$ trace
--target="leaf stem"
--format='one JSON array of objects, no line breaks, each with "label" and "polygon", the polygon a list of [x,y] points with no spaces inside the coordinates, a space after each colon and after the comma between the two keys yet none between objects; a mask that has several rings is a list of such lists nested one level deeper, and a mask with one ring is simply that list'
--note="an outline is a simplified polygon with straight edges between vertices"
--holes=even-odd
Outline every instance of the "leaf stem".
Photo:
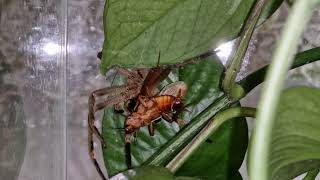
[{"label": "leaf stem", "polygon": [[304,176],[303,180],[315,180],[320,170],[320,169],[316,169],[309,171],[305,177]]},{"label": "leaf stem", "polygon": [[[155,154],[148,159],[145,164],[162,165],[166,165],[165,162],[169,162],[174,156],[179,150],[183,148],[183,144],[180,143],[183,141],[188,143],[188,139],[192,139],[199,130],[190,127],[197,127],[195,128],[203,127],[211,115],[218,112],[218,111],[227,107],[233,102],[227,100],[226,96],[223,96],[215,102],[208,107],[206,111],[212,111],[209,115],[209,112],[204,112],[200,114],[192,120],[188,129],[184,129],[179,132],[172,140],[168,141],[166,145],[162,148]],[[255,87],[264,81],[264,77],[269,66],[265,66],[249,75],[241,81],[238,86],[242,89],[238,89],[243,92],[244,95],[251,91]],[[292,68],[299,67],[306,64],[320,60],[320,48],[314,48],[303,52],[296,55]],[[170,148],[176,148],[176,151],[170,152]],[[183,135],[185,133],[194,135],[190,136]],[[195,133],[191,133],[188,131],[195,131]],[[178,143],[174,142],[178,139]]]},{"label": "leaf stem", "polygon": [[[269,65],[267,65],[263,67],[247,76],[239,82],[239,84],[242,88],[244,92],[244,93],[241,94],[246,94],[250,92],[251,90],[264,81],[266,72],[269,67]],[[296,55],[292,65],[291,64],[291,69],[292,69],[320,60],[320,47],[316,47],[297,54]]]},{"label": "leaf stem", "polygon": [[268,156],[270,151],[271,135],[275,114],[286,72],[288,71],[294,57],[294,53],[296,52],[300,37],[309,19],[316,4],[314,4],[320,0],[297,0],[293,7],[293,9],[285,26],[278,47],[277,47],[271,64],[266,77],[266,83],[263,90],[262,97],[258,107],[256,123],[257,123],[251,140],[249,158],[249,175],[250,179],[268,180]]},{"label": "leaf stem", "polygon": [[[173,152],[167,154],[165,151],[169,151],[169,147],[174,147],[180,149],[176,147],[184,147],[180,144],[173,144],[175,140],[183,141],[187,142],[187,139],[192,139],[192,137],[181,135],[184,133],[189,133],[189,129],[183,129],[171,140],[162,148],[155,154],[149,158],[146,164],[149,164],[160,165],[158,164],[167,165],[163,162],[169,162],[171,158],[176,154]],[[264,81],[264,77],[269,66],[265,66],[249,75],[245,78],[241,80],[238,86],[240,87],[239,91],[244,95],[251,91],[255,87]],[[320,60],[320,48],[314,48],[303,52],[296,55],[292,68],[299,67],[306,64]],[[207,108],[207,111],[212,110],[213,115],[220,110],[229,106],[232,102],[227,100],[226,96],[223,96]],[[200,114],[192,120],[190,126],[199,128],[204,126],[208,119],[211,114],[208,114],[208,112],[205,112]],[[192,131],[199,132],[199,130],[195,130],[193,127]],[[214,108],[215,104],[218,107]],[[200,123],[199,126],[195,124]],[[239,100],[241,97],[239,95]],[[165,159],[160,159],[163,157]],[[201,120],[201,118],[205,118]],[[185,138],[184,140],[181,138]]]},{"label": "leaf stem", "polygon": [[233,95],[232,90],[235,84],[235,80],[238,73],[239,72],[247,49],[253,32],[256,25],[263,9],[267,1],[268,0],[258,0],[255,5],[246,23],[242,32],[241,33],[239,43],[235,53],[231,56],[232,61],[230,65],[226,71],[226,74],[224,79],[222,83],[222,88],[231,99],[234,99]]},{"label": "leaf stem", "polygon": [[177,171],[183,164],[203,143],[207,139],[225,122],[233,118],[240,117],[254,117],[255,115],[256,110],[255,108],[245,107],[235,107],[222,111],[215,115],[212,121],[208,121],[210,122],[194,137],[190,143],[186,146],[170,161],[166,167],[173,173]]}]

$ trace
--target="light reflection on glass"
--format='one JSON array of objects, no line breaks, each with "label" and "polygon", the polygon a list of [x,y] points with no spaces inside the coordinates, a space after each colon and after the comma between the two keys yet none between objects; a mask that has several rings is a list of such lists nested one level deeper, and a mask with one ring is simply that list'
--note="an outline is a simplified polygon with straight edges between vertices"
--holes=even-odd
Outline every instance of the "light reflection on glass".
[{"label": "light reflection on glass", "polygon": [[217,50],[217,55],[221,61],[223,65],[226,65],[227,61],[228,60],[230,55],[232,51],[233,46],[235,41],[233,40],[234,41],[230,41],[222,44],[215,49],[216,52]]},{"label": "light reflection on glass", "polygon": [[47,42],[49,43],[45,43],[42,49],[43,51],[49,55],[54,55],[60,52],[61,48],[61,46],[57,44],[52,42]]}]

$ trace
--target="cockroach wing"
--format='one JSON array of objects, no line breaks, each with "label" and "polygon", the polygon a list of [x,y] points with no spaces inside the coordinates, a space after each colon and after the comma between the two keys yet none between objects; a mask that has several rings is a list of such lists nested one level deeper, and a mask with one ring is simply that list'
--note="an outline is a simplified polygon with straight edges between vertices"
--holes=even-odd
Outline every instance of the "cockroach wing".
[{"label": "cockroach wing", "polygon": [[168,76],[171,70],[171,68],[157,67],[155,68],[151,68],[148,73],[144,81],[143,85],[141,89],[141,93],[139,94],[150,97],[154,96],[159,93],[158,87],[161,82]]},{"label": "cockroach wing", "polygon": [[179,81],[172,83],[164,87],[159,94],[160,95],[171,95],[177,97],[177,96],[184,97],[186,95],[187,91],[188,88],[186,83],[182,81]]}]

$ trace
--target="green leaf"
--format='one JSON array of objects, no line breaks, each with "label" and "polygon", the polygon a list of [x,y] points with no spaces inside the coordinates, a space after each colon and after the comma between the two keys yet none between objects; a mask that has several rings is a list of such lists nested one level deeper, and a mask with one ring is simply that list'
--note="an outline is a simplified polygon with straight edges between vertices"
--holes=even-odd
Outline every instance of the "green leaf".
[{"label": "green leaf", "polygon": [[[191,111],[183,113],[182,118],[187,121],[192,119],[222,95],[222,94],[219,88],[220,78],[223,71],[223,67],[215,57],[211,57],[206,60],[200,62],[196,64],[189,64],[173,74],[170,75],[166,82],[171,82],[174,80],[183,80],[188,86],[188,92],[185,98],[185,102],[188,106],[187,109]],[[103,135],[107,142],[107,148],[103,150],[105,163],[109,174],[112,175],[126,169],[124,149],[124,133],[120,130],[113,129],[123,127],[124,117],[114,113],[112,108],[108,108],[105,112],[103,120]],[[132,152],[133,166],[137,167],[144,162],[162,146],[177,133],[178,129],[177,124],[170,124],[164,121],[162,121],[156,125],[156,133],[154,137],[150,137],[146,127],[142,128],[139,132],[135,143],[132,144]],[[237,143],[246,146],[247,140],[247,131],[245,121],[238,121],[227,124],[223,130],[219,131],[221,135],[217,135],[217,137],[221,136],[219,142],[221,147],[216,150],[216,155],[221,157],[216,157],[216,159],[223,159],[224,162],[219,162],[229,167],[234,167],[234,171],[238,169],[243,159],[242,146],[235,145],[237,151],[234,156],[230,156],[231,151],[224,150],[231,146],[231,142],[235,142],[232,138],[237,137]],[[208,161],[200,161],[204,164],[202,167],[206,166]],[[225,173],[221,171],[220,173]]]},{"label": "green leaf", "polygon": [[226,122],[202,145],[200,147],[177,172],[176,175],[180,175],[202,177],[205,179],[224,180],[229,180],[242,179],[238,171],[243,161],[246,151],[248,143],[248,131],[246,121],[242,119],[234,119]]},{"label": "green leaf", "polygon": [[303,87],[296,87],[284,91],[281,97],[278,111],[273,131],[270,158],[270,165],[269,163],[271,179],[276,180],[282,180],[291,179],[307,171],[320,167],[320,118],[320,113],[319,109],[320,105],[320,91],[319,89]]},{"label": "green leaf", "polygon": [[[227,122],[215,133],[210,137],[209,143],[202,145],[196,153],[181,167],[177,173],[177,175],[181,175],[201,177],[205,177],[209,179],[230,179],[227,177],[236,176],[241,165],[247,148],[248,140],[248,131],[246,122],[243,120],[233,120]],[[212,69],[204,60],[196,65],[188,65],[180,70],[180,79],[187,83],[190,91],[195,93],[191,93],[187,94],[187,104],[193,105],[193,107],[188,109],[193,110],[190,114],[186,113],[183,115],[188,115],[193,118],[205,109],[211,103],[219,97],[214,94],[221,96],[221,93],[217,93],[219,86],[218,86],[220,82],[212,78],[211,82],[207,80],[207,76],[205,72],[213,71],[214,74],[220,74],[217,70]],[[215,86],[218,88],[210,88],[210,86]],[[220,165],[212,167],[212,164]],[[191,117],[184,117],[185,120]],[[199,99],[203,100],[199,103]],[[206,106],[201,106],[202,103]]]},{"label": "green leaf", "polygon": [[179,177],[175,177],[174,180],[203,180],[201,178],[195,177],[191,177],[181,176],[177,176]]},{"label": "green leaf", "polygon": [[[101,70],[104,74],[111,65],[119,65],[127,67],[147,67],[156,66],[158,53],[160,52],[161,56],[160,64],[173,64],[198,55],[216,47],[220,43],[234,38],[238,35],[255,0],[227,0],[223,1],[217,0],[201,0],[197,1],[191,0],[165,0],[161,1],[153,0],[108,0],[105,6],[104,13],[104,23],[105,39],[103,47],[103,54]],[[270,0],[262,19],[271,14],[282,2],[282,0]]]},{"label": "green leaf", "polygon": [[[189,65],[180,70],[181,71],[180,80],[185,81],[189,89],[185,101],[192,102],[188,107],[191,113],[187,112],[183,113],[182,118],[187,121],[188,121],[202,110],[205,109],[208,104],[212,102],[221,95],[219,88],[219,80],[223,71],[223,67],[215,58],[211,57],[206,60],[194,65]],[[124,149],[124,134],[123,130],[118,130],[114,128],[123,128],[124,116],[114,113],[113,108],[109,108],[104,111],[102,133],[107,142],[107,148],[103,149],[105,163],[109,174],[112,175],[126,169]],[[132,145],[132,160],[133,166],[138,166],[141,164],[177,133],[179,129],[175,123],[170,124],[164,121],[162,121],[156,124],[155,137],[150,137],[146,127],[140,129],[137,136],[136,140]],[[171,77],[164,82],[169,82],[173,80],[179,80],[179,73],[177,72],[169,76]],[[202,88],[206,88],[207,90],[203,92],[204,96],[198,97],[193,96],[192,94],[197,94],[197,91]],[[210,84],[211,86],[198,87],[201,83],[206,84]],[[202,68],[203,66],[208,66],[212,68]],[[181,77],[183,73],[184,77]]]},{"label": "green leaf", "polygon": [[155,180],[173,180],[174,178],[173,174],[167,169],[163,167],[149,166],[141,166],[143,167],[134,168],[118,174],[111,178],[116,180],[120,179],[139,180],[146,180],[150,179]]},{"label": "green leaf", "polygon": [[181,176],[175,177],[173,175],[169,170],[163,167],[149,166],[144,166],[140,167],[128,170],[120,173],[112,177],[111,180],[125,179],[134,180],[146,180],[150,179],[155,180],[200,180],[200,178],[190,177]]},{"label": "green leaf", "polygon": [[[191,94],[194,94],[199,88],[192,87],[192,83],[198,84],[200,83],[211,84],[211,90],[209,90],[209,86],[203,86],[208,89],[204,94],[211,97],[211,102],[221,94],[219,90],[219,80],[223,70],[223,66],[214,58],[210,58],[206,61],[200,62],[199,64],[186,66],[182,71],[184,75],[184,79],[180,78],[180,80],[184,80],[187,84],[189,88],[186,98],[187,101],[192,99],[194,105],[188,107],[191,111],[191,113],[184,113],[183,118],[188,121],[193,116],[206,107],[207,101],[205,104],[206,99],[199,103],[201,99],[196,100]],[[121,115],[114,113],[112,108],[105,110],[103,121],[103,135],[107,142],[107,148],[103,150],[105,163],[108,169],[108,173],[112,175],[126,169],[124,149],[124,132],[120,130],[116,130],[113,128],[119,128],[123,127],[124,117]],[[137,166],[141,164],[174,135],[179,129],[176,124],[172,124],[162,121],[156,125],[155,137],[150,137],[146,128],[141,128],[138,134],[136,142],[132,144],[132,155],[133,165]],[[175,75],[170,75],[171,79],[179,80],[179,77],[176,72]],[[211,67],[201,71],[203,65]],[[172,81],[169,77],[166,81],[168,82]],[[186,73],[189,69],[190,73]],[[191,70],[197,70],[195,71],[191,72]]]}]

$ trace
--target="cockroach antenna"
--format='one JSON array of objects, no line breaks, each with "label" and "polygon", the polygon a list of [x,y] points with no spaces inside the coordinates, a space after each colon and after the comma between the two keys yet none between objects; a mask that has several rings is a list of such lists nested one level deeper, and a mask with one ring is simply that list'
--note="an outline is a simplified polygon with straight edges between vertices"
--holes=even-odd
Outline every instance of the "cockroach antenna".
[{"label": "cockroach antenna", "polygon": [[160,65],[160,53],[161,55],[160,51],[161,53],[160,49],[158,52],[158,56],[157,65],[156,67],[159,67]]},{"label": "cockroach antenna", "polygon": [[117,127],[118,128],[113,128],[111,129],[118,130],[124,131],[126,129],[122,127],[121,128]]}]

